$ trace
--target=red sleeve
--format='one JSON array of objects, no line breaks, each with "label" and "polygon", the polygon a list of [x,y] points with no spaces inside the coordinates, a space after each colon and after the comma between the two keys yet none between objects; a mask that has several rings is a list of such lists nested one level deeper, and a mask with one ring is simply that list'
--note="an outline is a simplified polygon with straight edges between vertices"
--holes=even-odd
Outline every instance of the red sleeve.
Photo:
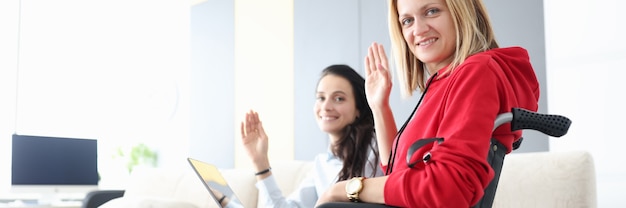
[{"label": "red sleeve", "polygon": [[[409,127],[421,129],[413,135],[402,136],[406,141],[399,146],[405,149],[414,141],[421,138],[438,137],[444,138],[444,142],[438,145],[426,145],[414,154],[419,161],[426,152],[430,151],[432,157],[428,163],[419,162],[415,168],[408,168],[406,164],[406,152],[399,154],[395,161],[394,170],[389,176],[385,186],[385,202],[390,205],[404,207],[469,207],[478,202],[483,195],[483,191],[495,174],[486,161],[486,159],[495,118],[501,111],[511,111],[502,108],[503,96],[513,96],[503,92],[501,76],[497,73],[498,67],[494,62],[484,61],[464,63],[453,73],[441,81],[439,88],[430,95],[428,90],[426,97],[433,99],[419,107],[421,114],[416,114],[416,124]],[[509,134],[500,136],[512,139],[515,135]]]}]

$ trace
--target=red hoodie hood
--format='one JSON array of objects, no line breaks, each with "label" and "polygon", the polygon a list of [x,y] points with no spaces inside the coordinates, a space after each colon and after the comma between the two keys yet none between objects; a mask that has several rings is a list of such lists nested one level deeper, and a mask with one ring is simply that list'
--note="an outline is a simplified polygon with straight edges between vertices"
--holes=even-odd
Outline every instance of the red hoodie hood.
[{"label": "red hoodie hood", "polygon": [[540,94],[540,88],[527,51],[523,48],[519,47],[511,47],[507,48],[503,48],[493,49],[479,55],[480,56],[490,56],[497,64],[501,66],[502,70],[510,84],[512,92],[516,95],[519,106],[528,110],[535,111],[538,109],[538,103],[536,102],[539,98]]}]

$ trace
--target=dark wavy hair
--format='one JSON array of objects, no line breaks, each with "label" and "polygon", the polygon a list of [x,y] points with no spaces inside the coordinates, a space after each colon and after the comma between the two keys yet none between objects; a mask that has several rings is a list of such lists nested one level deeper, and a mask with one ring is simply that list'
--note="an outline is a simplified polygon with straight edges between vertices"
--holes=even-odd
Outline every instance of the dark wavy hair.
[{"label": "dark wavy hair", "polygon": [[[373,114],[366,98],[365,89],[365,82],[364,78],[348,65],[331,65],[324,69],[321,74],[320,80],[328,75],[333,75],[341,77],[349,81],[353,91],[356,107],[359,112],[359,115],[354,122],[346,126],[343,130],[343,136],[335,144],[331,144],[331,150],[334,155],[344,162],[341,170],[338,174],[338,181],[344,180],[358,176],[363,176],[366,165],[371,165],[374,171],[378,167],[378,163],[372,164],[368,164],[368,150],[372,150],[376,157],[375,161],[379,161],[378,150],[375,138]],[[365,177],[374,177],[375,171],[371,175]]]}]

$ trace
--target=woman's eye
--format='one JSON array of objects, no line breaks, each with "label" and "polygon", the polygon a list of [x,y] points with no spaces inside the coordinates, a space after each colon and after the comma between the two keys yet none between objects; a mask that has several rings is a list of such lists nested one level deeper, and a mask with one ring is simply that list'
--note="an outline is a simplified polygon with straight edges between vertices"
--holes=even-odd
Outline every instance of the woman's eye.
[{"label": "woman's eye", "polygon": [[437,8],[430,8],[432,9],[428,9],[426,12],[426,16],[431,16],[436,14],[439,13],[440,10]]},{"label": "woman's eye", "polygon": [[409,18],[406,18],[401,20],[401,25],[410,25],[408,24],[412,23],[413,20]]},{"label": "woman's eye", "polygon": [[323,97],[316,97],[316,100],[319,101],[323,101],[326,99]]},{"label": "woman's eye", "polygon": [[338,102],[339,102],[346,100],[342,97],[335,97],[335,101]]}]

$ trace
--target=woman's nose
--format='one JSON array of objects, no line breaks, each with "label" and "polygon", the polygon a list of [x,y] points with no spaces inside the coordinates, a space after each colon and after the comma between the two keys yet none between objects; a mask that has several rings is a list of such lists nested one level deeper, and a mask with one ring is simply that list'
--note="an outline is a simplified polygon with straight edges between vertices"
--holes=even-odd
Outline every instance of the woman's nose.
[{"label": "woman's nose", "polygon": [[323,100],[321,104],[322,110],[328,111],[326,110],[332,110],[332,105],[330,101],[331,100],[324,100],[324,102]]},{"label": "woman's nose", "polygon": [[412,25],[413,35],[416,36],[420,36],[426,32],[428,31],[428,26],[424,21],[420,20],[415,20],[414,24]]}]

